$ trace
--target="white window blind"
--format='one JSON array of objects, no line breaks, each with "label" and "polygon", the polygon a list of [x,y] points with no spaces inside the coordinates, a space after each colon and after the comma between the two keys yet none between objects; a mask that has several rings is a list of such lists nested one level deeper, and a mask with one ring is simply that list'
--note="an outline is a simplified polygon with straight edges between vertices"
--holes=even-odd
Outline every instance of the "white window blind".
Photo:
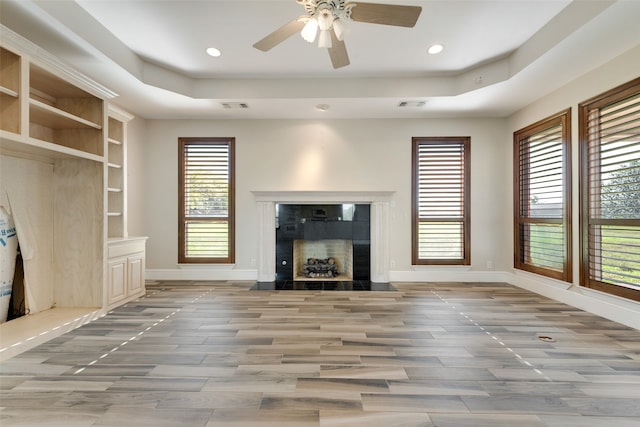
[{"label": "white window blind", "polygon": [[591,102],[581,104],[583,201],[582,241],[583,253],[583,283],[589,286],[626,295],[635,295],[627,290],[635,290],[636,299],[640,290],[640,79],[637,80]]},{"label": "white window blind", "polygon": [[414,214],[413,227],[413,264],[469,264],[469,223],[468,184],[469,162],[469,138],[463,138],[414,138],[413,165],[414,180],[413,185]]},{"label": "white window blind", "polygon": [[228,139],[180,138],[180,198],[181,202],[179,242],[180,262],[233,262],[233,192],[232,157],[233,143]]}]

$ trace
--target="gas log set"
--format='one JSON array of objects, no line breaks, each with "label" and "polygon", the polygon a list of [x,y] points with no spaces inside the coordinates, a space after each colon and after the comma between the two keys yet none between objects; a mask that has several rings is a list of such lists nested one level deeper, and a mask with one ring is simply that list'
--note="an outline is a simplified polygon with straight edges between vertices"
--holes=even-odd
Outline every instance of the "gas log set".
[{"label": "gas log set", "polygon": [[338,268],[335,262],[334,258],[330,257],[325,259],[315,258],[308,258],[304,266],[304,276],[311,278],[320,278],[324,277],[329,278],[337,277],[339,275]]}]

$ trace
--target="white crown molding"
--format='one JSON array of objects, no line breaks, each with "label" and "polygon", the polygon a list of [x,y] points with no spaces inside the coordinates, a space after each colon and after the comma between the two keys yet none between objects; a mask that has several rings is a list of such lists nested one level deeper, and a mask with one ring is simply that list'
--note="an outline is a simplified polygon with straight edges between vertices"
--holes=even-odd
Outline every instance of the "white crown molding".
[{"label": "white crown molding", "polygon": [[65,80],[89,92],[94,95],[106,100],[115,98],[118,94],[85,76],[61,61],[56,57],[40,47],[11,30],[4,25],[0,25],[0,37],[3,47],[10,49],[23,56],[28,57],[31,62],[61,77]]},{"label": "white crown molding", "polygon": [[135,116],[109,103],[108,108],[108,115],[120,121],[124,122],[128,122],[135,118]]}]

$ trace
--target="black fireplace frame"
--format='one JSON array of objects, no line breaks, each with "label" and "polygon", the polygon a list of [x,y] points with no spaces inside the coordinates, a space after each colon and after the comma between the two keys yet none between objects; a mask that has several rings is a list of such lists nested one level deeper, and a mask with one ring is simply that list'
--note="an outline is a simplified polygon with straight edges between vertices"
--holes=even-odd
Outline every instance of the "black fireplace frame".
[{"label": "black fireplace frame", "polygon": [[344,204],[296,204],[282,203],[277,205],[276,220],[276,281],[294,280],[293,240],[313,240],[342,239],[352,241],[353,249],[353,280],[369,281],[371,276],[371,204],[348,204],[353,207],[353,218],[346,218],[343,209]]}]

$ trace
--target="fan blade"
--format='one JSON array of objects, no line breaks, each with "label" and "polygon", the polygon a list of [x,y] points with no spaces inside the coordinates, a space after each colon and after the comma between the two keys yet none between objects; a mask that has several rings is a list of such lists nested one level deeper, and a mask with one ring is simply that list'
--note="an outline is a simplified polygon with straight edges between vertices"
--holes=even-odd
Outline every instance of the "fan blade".
[{"label": "fan blade", "polygon": [[262,39],[254,44],[253,47],[259,50],[266,52],[279,44],[296,33],[301,31],[305,24],[306,23],[298,18],[284,25]]},{"label": "fan blade", "polygon": [[340,68],[351,64],[349,59],[344,41],[340,41],[335,34],[334,31],[330,31],[332,39],[332,47],[327,49],[334,69]]},{"label": "fan blade", "polygon": [[351,12],[351,16],[352,20],[360,22],[379,24],[406,27],[414,27],[420,15],[422,8],[419,6],[410,6],[370,3],[354,2],[355,6]]}]

